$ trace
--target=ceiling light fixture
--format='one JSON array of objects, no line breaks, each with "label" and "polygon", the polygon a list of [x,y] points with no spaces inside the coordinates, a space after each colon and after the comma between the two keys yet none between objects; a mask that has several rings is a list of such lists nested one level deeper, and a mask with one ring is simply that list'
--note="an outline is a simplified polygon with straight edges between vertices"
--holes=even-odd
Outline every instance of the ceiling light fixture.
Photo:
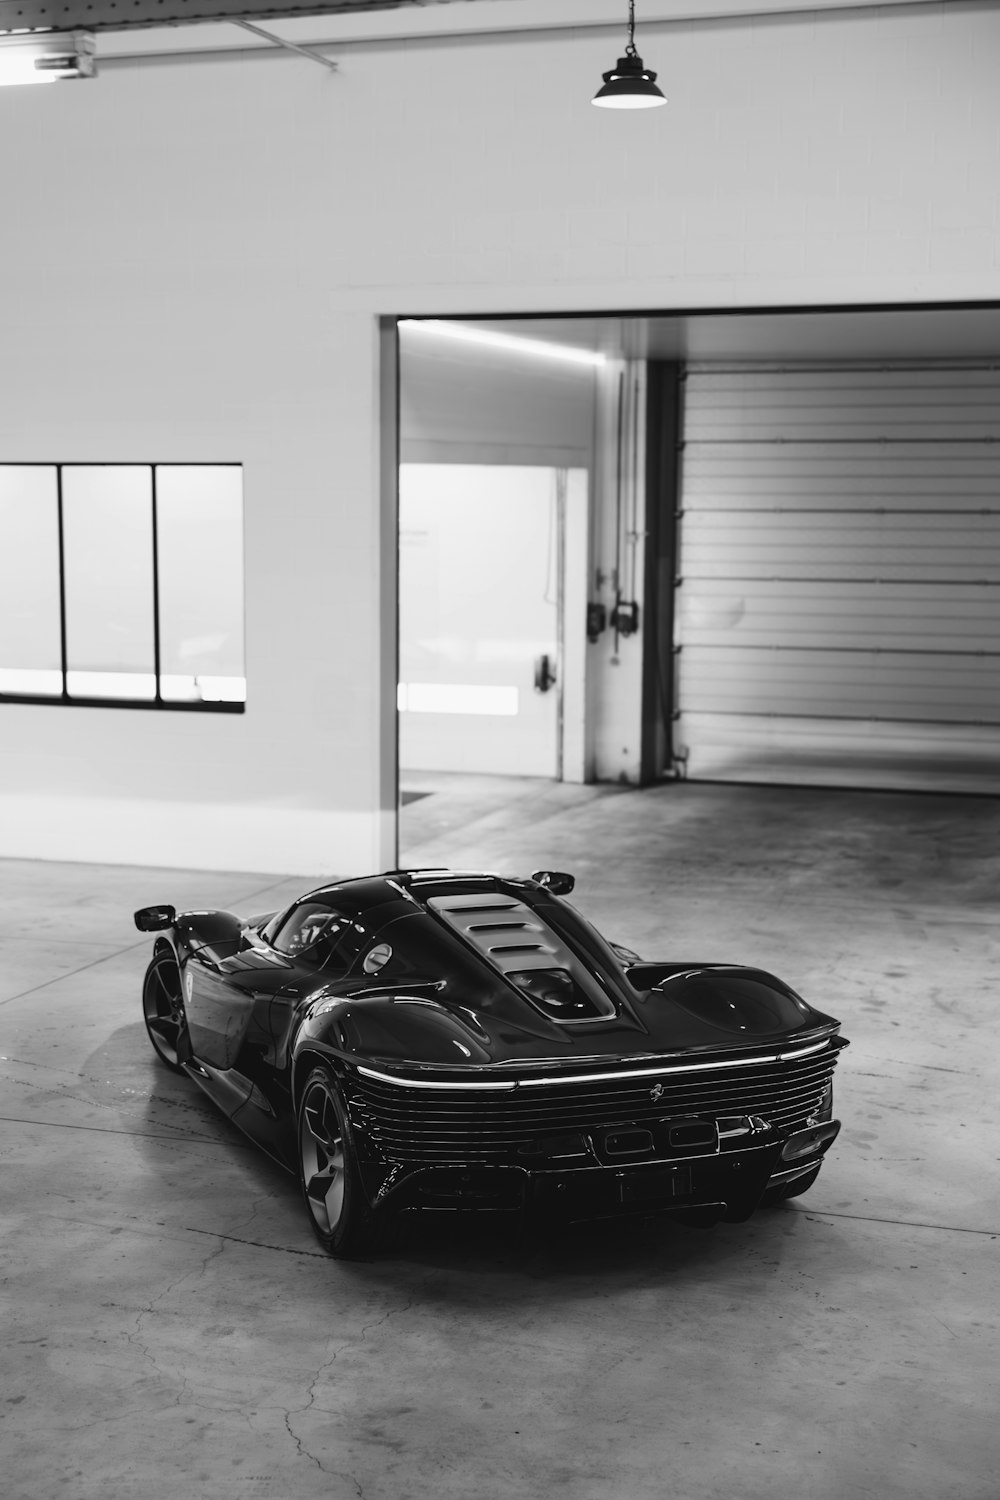
[{"label": "ceiling light fixture", "polygon": [[456,341],[490,347],[509,353],[553,359],[575,364],[597,367],[606,364],[606,356],[601,353],[573,346],[504,334],[471,326],[463,323],[432,319],[401,319],[398,325],[400,329],[452,339]]},{"label": "ceiling light fixture", "polygon": [[666,104],[666,99],[656,84],[657,73],[646,68],[634,45],[635,16],[634,0],[629,0],[628,41],[624,56],[619,58],[615,67],[603,74],[604,84],[592,100],[593,105],[604,108],[627,109],[651,108]]},{"label": "ceiling light fixture", "polygon": [[95,44],[94,35],[83,30],[61,33],[17,33],[0,38],[0,86],[57,82],[66,79],[96,77]]}]

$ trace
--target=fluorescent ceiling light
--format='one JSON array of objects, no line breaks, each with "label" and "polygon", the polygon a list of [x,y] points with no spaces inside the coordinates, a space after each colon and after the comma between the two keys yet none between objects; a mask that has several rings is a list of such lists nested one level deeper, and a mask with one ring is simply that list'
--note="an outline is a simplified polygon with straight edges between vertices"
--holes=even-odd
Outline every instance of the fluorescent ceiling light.
[{"label": "fluorescent ceiling light", "polygon": [[400,329],[493,348],[514,354],[560,360],[596,368],[606,363],[606,355],[576,347],[500,333],[479,328],[463,323],[431,319],[404,319],[399,322]]},{"label": "fluorescent ceiling light", "polygon": [[47,83],[68,79],[94,77],[96,72],[94,35],[83,30],[64,33],[53,32],[45,33],[17,34],[0,38],[0,86]]}]

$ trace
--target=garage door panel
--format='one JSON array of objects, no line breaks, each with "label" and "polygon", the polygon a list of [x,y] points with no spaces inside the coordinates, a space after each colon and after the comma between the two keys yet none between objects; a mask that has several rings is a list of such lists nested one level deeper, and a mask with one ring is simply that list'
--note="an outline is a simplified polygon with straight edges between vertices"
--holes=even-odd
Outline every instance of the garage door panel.
[{"label": "garage door panel", "polygon": [[779,465],[772,447],[745,443],[686,443],[683,451],[685,509],[749,509],[768,508],[838,510],[918,509],[945,512],[996,508],[1000,489],[1000,447],[977,442],[899,446],[874,450],[870,444],[783,446]]},{"label": "garage door panel", "polygon": [[772,393],[779,402],[787,391],[815,390],[823,397],[848,401],[862,388],[876,399],[891,403],[899,400],[902,394],[940,393],[944,399],[950,393],[981,392],[987,401],[996,391],[998,362],[958,360],[948,361],[919,360],[839,361],[835,364],[823,361],[765,362],[748,360],[732,362],[720,361],[690,362],[683,377],[687,388],[698,394],[697,406],[702,407],[718,393],[746,393],[758,401]]},{"label": "garage door panel", "polygon": [[692,712],[709,712],[724,702],[729,713],[798,715],[847,718],[851,717],[974,723],[1000,723],[1000,657],[970,657],[957,653],[834,651],[820,649],[780,650],[754,647],[730,648],[698,646],[683,649],[680,667],[686,708]]},{"label": "garage door panel", "polygon": [[681,583],[676,595],[676,753],[688,775],[1000,791],[1000,369],[982,364],[938,366],[694,366],[688,371],[682,463],[679,569]]},{"label": "garage door panel", "polygon": [[942,372],[938,377],[916,382],[910,372],[897,372],[887,381],[885,370],[847,370],[832,378],[829,371],[806,370],[770,376],[763,372],[687,378],[689,416],[685,435],[694,442],[703,437],[717,439],[722,428],[727,442],[743,439],[793,441],[842,439],[911,440],[973,436],[981,439],[1000,436],[1000,415],[995,402],[995,379],[991,371],[976,372],[978,379],[963,378],[960,372]]},{"label": "garage door panel", "polygon": [[[907,416],[883,409],[860,408],[856,411],[796,410],[794,422],[784,421],[778,416],[766,420],[764,412],[734,406],[715,415],[727,421],[729,442],[742,440],[798,442],[919,441],[952,439],[963,433],[980,441],[985,436],[1000,438],[1000,420],[989,421],[980,410],[963,407],[946,416],[934,413],[930,407],[920,408]],[[688,437],[695,442],[711,435],[713,423],[705,422],[689,429]]]},{"label": "garage door panel", "polygon": [[890,590],[877,583],[826,583],[702,580],[697,589],[681,587],[676,602],[677,642],[683,647],[701,645],[727,648],[788,646],[821,648],[976,652],[1000,652],[1000,613],[993,590],[953,584],[931,588],[904,582]]},{"label": "garage door panel", "polygon": [[691,778],[778,784],[798,783],[946,791],[959,787],[966,792],[996,794],[997,730],[992,727],[923,723],[915,737],[912,724],[870,719],[830,719],[776,716],[758,717],[690,714],[690,745],[684,767]]},{"label": "garage door panel", "polygon": [[852,514],[747,512],[708,515],[684,511],[683,567],[685,579],[724,578],[880,579],[1000,583],[1000,528],[997,514],[944,516],[928,512],[916,516]]}]

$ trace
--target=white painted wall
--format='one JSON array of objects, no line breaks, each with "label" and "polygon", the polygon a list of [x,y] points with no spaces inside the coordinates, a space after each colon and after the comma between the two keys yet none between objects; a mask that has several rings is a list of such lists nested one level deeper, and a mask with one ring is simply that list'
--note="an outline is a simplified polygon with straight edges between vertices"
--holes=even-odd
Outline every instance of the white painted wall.
[{"label": "white painted wall", "polygon": [[[102,306],[89,342],[39,341],[30,330],[31,300],[9,313],[3,348],[3,453],[13,459],[39,453],[83,459],[244,456],[248,701],[244,716],[0,704],[0,848],[3,854],[201,867],[335,871],[391,863],[393,851],[376,791],[381,707],[372,685],[378,682],[379,523],[375,453],[376,324],[368,314],[340,317],[334,337],[298,347],[299,328],[274,305],[251,320],[196,295],[143,299],[139,288],[125,289],[118,311],[110,284],[91,294]],[[147,358],[137,347],[141,323],[153,349]],[[18,397],[8,388],[25,380]]]},{"label": "white painted wall", "polygon": [[979,298],[999,296],[1000,12],[995,5],[948,4],[647,27],[642,52],[662,76],[671,105],[651,114],[597,112],[588,103],[621,38],[589,31],[346,46],[336,76],[294,55],[112,64],[95,83],[0,91],[3,310],[0,316],[0,460],[242,461],[246,496],[248,705],[241,718],[11,705],[0,706],[0,853],[297,871],[352,871],[391,861],[394,810],[388,804],[395,736],[382,662],[394,628],[378,472],[378,314],[529,312]]}]

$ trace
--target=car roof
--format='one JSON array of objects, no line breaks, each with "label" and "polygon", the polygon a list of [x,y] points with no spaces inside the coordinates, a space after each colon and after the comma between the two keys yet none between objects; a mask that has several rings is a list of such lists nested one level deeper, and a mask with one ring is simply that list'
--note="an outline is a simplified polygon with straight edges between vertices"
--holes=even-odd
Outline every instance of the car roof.
[{"label": "car roof", "polygon": [[312,890],[303,899],[322,897],[355,917],[390,902],[406,902],[426,909],[428,899],[450,892],[469,892],[514,889],[522,890],[533,883],[502,877],[495,873],[441,869],[399,869],[385,872],[376,876],[361,877],[332,882]]}]

